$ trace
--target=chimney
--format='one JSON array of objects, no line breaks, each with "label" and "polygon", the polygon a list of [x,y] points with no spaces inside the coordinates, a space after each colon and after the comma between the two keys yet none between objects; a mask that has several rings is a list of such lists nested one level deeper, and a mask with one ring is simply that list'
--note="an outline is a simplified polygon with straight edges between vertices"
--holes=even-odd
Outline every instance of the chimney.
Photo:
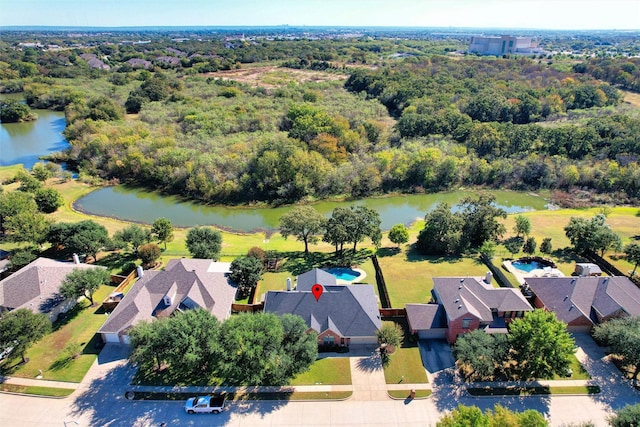
[{"label": "chimney", "polygon": [[288,277],[286,280],[286,289],[287,291],[291,291],[292,289],[292,283],[291,278]]},{"label": "chimney", "polygon": [[74,253],[73,254],[73,260],[74,264],[80,264],[80,262],[78,254]]},{"label": "chimney", "polygon": [[583,267],[583,276],[585,277],[589,277],[590,275],[590,264],[589,266],[588,264]]},{"label": "chimney", "polygon": [[142,266],[137,266],[136,268],[138,277],[141,278],[144,276],[144,272]]},{"label": "chimney", "polygon": [[493,275],[491,271],[486,272],[485,281],[487,284],[491,284],[492,282]]}]

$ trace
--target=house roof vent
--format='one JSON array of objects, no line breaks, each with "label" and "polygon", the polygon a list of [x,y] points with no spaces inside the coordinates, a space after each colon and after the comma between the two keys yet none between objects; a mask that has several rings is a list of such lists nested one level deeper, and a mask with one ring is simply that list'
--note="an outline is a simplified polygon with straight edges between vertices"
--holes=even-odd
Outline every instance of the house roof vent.
[{"label": "house roof vent", "polygon": [[461,309],[462,307],[462,305],[460,305],[459,304],[458,309]]}]

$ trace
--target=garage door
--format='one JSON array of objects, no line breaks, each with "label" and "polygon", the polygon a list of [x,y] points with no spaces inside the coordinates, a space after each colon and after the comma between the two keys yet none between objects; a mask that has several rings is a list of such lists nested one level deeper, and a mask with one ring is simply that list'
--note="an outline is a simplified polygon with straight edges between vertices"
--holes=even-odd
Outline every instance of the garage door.
[{"label": "garage door", "polygon": [[446,333],[447,329],[445,328],[436,328],[438,329],[434,329],[422,330],[418,332],[418,335],[420,339],[443,339],[446,337]]}]

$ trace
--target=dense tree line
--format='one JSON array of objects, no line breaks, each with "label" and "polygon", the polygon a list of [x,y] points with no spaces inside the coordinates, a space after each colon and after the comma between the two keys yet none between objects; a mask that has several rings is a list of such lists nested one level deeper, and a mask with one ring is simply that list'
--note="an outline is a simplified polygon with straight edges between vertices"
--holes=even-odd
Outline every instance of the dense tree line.
[{"label": "dense tree line", "polygon": [[573,65],[573,71],[590,75],[597,79],[606,81],[620,88],[638,93],[640,90],[640,59],[636,57],[620,57],[616,58],[604,57],[599,57],[595,58],[591,58],[583,62]]}]

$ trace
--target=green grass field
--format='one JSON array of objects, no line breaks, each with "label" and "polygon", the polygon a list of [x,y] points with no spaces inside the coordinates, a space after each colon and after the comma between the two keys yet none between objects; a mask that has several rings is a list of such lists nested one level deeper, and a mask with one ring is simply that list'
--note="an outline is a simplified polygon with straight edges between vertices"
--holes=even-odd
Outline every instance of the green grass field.
[{"label": "green grass field", "polygon": [[290,384],[298,386],[303,385],[330,384],[335,385],[350,385],[352,382],[349,358],[343,357],[327,357],[316,361],[307,372],[299,375],[292,380]]},{"label": "green grass field", "polygon": [[403,383],[407,384],[428,383],[428,379],[422,361],[417,343],[412,343],[406,333],[408,327],[405,322],[401,324],[405,332],[405,338],[400,348],[396,348],[394,353],[389,356],[388,364],[384,368],[385,379],[387,384],[396,384]]},{"label": "green grass field", "polygon": [[68,396],[74,392],[74,389],[68,389],[47,387],[31,386],[26,386],[10,384],[0,384],[0,391],[23,394],[40,396],[55,397],[64,397]]}]

